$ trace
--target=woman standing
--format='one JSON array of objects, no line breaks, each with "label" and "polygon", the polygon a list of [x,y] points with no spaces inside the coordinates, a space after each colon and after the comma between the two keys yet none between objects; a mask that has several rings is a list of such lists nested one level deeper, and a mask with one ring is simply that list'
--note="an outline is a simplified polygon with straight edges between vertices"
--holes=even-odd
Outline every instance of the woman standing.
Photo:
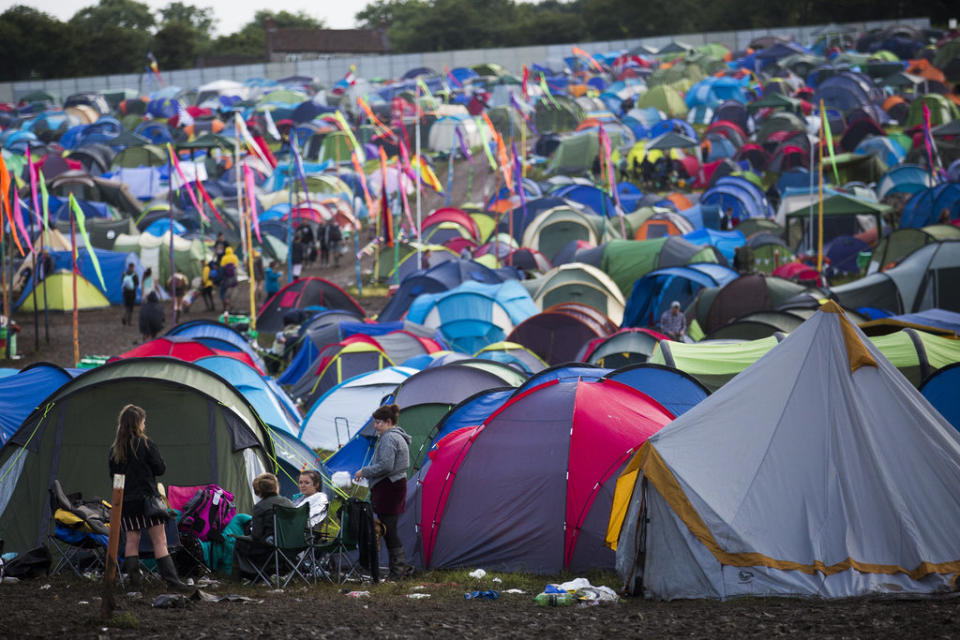
[{"label": "woman standing", "polygon": [[171,586],[181,589],[190,589],[179,578],[172,558],[167,548],[165,528],[166,514],[150,516],[144,513],[144,501],[150,497],[159,497],[156,476],[164,474],[166,467],[157,447],[145,434],[146,413],[143,409],[128,403],[119,414],[116,437],[109,452],[109,468],[111,476],[118,474],[125,474],[121,526],[126,535],[124,569],[128,576],[131,591],[138,591],[142,588],[139,567],[139,552],[141,532],[146,530],[152,544],[156,561],[162,577]]},{"label": "woman standing", "polygon": [[399,407],[395,404],[378,407],[373,413],[374,427],[379,436],[372,463],[356,472],[355,479],[367,478],[370,485],[371,501],[375,512],[386,529],[385,537],[389,558],[389,571],[388,580],[398,580],[407,577],[413,570],[406,565],[404,551],[397,530],[399,516],[405,510],[406,484],[406,473],[409,466],[409,444],[411,437],[398,426]]}]

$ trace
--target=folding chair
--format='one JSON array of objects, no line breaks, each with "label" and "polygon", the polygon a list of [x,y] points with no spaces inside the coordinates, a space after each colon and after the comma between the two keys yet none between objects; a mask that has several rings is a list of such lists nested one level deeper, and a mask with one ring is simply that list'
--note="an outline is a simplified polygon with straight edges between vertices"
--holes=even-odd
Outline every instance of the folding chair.
[{"label": "folding chair", "polygon": [[104,521],[109,522],[109,506],[101,501],[83,502],[81,494],[66,494],[58,480],[54,480],[50,493],[50,504],[55,523],[54,533],[47,536],[47,540],[59,556],[49,574],[54,575],[67,568],[71,570],[78,576],[82,576],[85,571],[102,572],[105,568],[106,549],[109,531]]},{"label": "folding chair", "polygon": [[350,518],[349,509],[344,505],[339,512],[340,516],[340,526],[334,537],[326,540],[315,540],[311,545],[311,553],[315,566],[325,565],[324,576],[332,583],[341,584],[352,578],[362,581],[359,564],[351,558],[351,552],[358,552],[358,541],[356,535],[356,528]]},{"label": "folding chair", "polygon": [[[309,553],[310,544],[307,538],[309,515],[309,504],[305,504],[300,507],[287,507],[279,505],[274,506],[273,516],[274,522],[274,535],[269,555],[263,563],[253,563],[259,578],[268,583],[277,585],[284,588],[293,580],[294,576],[299,576],[305,583],[310,584],[310,579],[303,572],[306,561],[313,556]],[[281,571],[289,568],[290,573],[282,580]]]}]

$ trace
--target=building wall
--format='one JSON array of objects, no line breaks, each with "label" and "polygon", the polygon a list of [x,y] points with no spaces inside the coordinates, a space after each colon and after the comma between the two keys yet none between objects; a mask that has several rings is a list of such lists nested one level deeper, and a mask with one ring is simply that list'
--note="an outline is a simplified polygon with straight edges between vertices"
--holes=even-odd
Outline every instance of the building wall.
[{"label": "building wall", "polygon": [[[686,34],[599,42],[488,49],[473,49],[452,51],[371,56],[332,56],[320,59],[276,62],[185,70],[160,70],[166,84],[187,88],[222,79],[241,81],[256,77],[276,79],[292,75],[314,76],[323,86],[329,86],[343,78],[352,64],[356,64],[358,77],[399,78],[408,70],[418,67],[427,67],[439,70],[482,63],[496,63],[517,73],[522,66],[550,60],[558,61],[571,54],[571,46],[578,46],[590,53],[601,53],[613,50],[628,50],[642,44],[657,49],[675,40],[695,46],[713,42],[720,43],[734,50],[742,50],[755,38],[769,34],[785,36],[802,43],[812,41],[811,35],[826,25]],[[37,89],[54,92],[62,98],[83,91],[129,88],[148,93],[159,88],[154,78],[146,74],[123,74],[107,76],[22,81],[0,84],[0,102],[15,102],[19,97]],[[862,30],[881,28],[894,24],[903,24],[918,28],[930,28],[930,19],[926,17],[892,21],[871,21],[843,24]]]}]

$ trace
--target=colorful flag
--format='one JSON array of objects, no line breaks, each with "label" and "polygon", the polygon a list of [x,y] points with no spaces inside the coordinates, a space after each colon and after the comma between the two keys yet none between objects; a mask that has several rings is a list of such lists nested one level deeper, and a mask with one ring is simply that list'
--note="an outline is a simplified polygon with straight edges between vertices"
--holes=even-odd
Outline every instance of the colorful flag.
[{"label": "colorful flag", "polygon": [[360,158],[363,163],[366,159],[365,154],[361,145],[359,145],[349,125],[341,112],[338,109],[334,114],[335,119],[350,141],[354,151]]},{"label": "colorful flag", "polygon": [[361,184],[365,202],[367,206],[369,215],[373,215],[373,202],[369,190],[365,174],[362,166],[355,152],[351,152],[351,159],[356,173],[359,179]]},{"label": "colorful flag", "polygon": [[194,126],[194,119],[187,110],[184,103],[177,99],[178,111],[178,126],[181,127]]},{"label": "colorful flag", "polygon": [[39,227],[43,228],[38,198],[37,185],[37,166],[33,164],[29,145],[27,145],[26,152],[27,161],[29,169],[29,174],[33,209],[35,218]]},{"label": "colorful flag", "polygon": [[[387,187],[387,157],[384,149],[380,146],[379,154],[381,177],[381,204],[380,221],[383,229],[385,229],[383,235],[386,246],[392,247],[394,242],[393,221],[388,202],[389,197]],[[398,184],[400,189],[402,189],[402,182],[398,179]]]},{"label": "colorful flag", "polygon": [[453,84],[460,88],[463,88],[463,83],[444,65],[444,70],[447,77]]},{"label": "colorful flag", "polygon": [[836,163],[834,152],[832,136],[828,116],[824,106],[824,102],[821,98],[820,105],[820,114],[822,119],[825,141],[820,141],[826,145],[833,169],[836,185],[841,186],[838,169]]},{"label": "colorful flag", "polygon": [[374,127],[391,140],[395,138],[396,134],[379,119],[362,97],[357,97],[357,102],[361,109]]},{"label": "colorful flag", "polygon": [[263,111],[266,125],[266,129],[268,134],[275,140],[281,140],[281,135],[277,127],[273,118],[270,110]]},{"label": "colorful flag", "polygon": [[590,62],[592,67],[597,71],[603,72],[603,68],[589,53],[582,49],[576,46],[572,46],[572,52],[576,55],[585,58]]},{"label": "colorful flag", "polygon": [[262,244],[262,240],[260,232],[256,203],[255,184],[253,172],[248,164],[244,162],[243,166],[244,174],[245,188],[248,204],[248,209],[252,225],[258,241]]},{"label": "colorful flag", "polygon": [[492,171],[496,171],[497,167],[491,148],[492,143],[491,138],[482,119],[478,115],[475,118],[482,141],[482,147],[488,160],[491,170]]},{"label": "colorful flag", "polygon": [[351,64],[346,74],[343,79],[343,82],[348,86],[355,86],[357,78],[356,75],[356,65]]},{"label": "colorful flag", "polygon": [[[33,248],[30,236],[25,227],[23,222],[20,204],[20,199],[19,197],[15,192],[14,197],[13,216],[17,226],[17,228],[22,236],[26,241],[28,249],[32,254]],[[14,234],[14,238],[16,238],[16,234]],[[21,255],[23,255],[22,251],[21,247]]]},{"label": "colorful flag", "polygon": [[[198,200],[180,165],[179,160],[171,144],[167,142],[167,146],[170,159],[181,182],[183,187],[186,191],[191,202],[203,220],[209,225],[210,222]],[[199,183],[199,180],[194,181]]]},{"label": "colorful flag", "polygon": [[49,227],[49,197],[45,182],[45,178],[43,174],[42,170],[38,169],[38,180],[40,187],[42,201],[43,217],[43,228],[45,229]]},{"label": "colorful flag", "polygon": [[529,71],[528,67],[524,63],[522,70],[522,90],[525,100],[528,99],[529,95],[528,89]]},{"label": "colorful flag", "polygon": [[165,84],[159,70],[158,64],[156,59],[153,53],[148,51],[147,55],[149,62],[149,67],[152,72],[161,86],[164,86]]},{"label": "colorful flag", "polygon": [[468,161],[472,165],[472,155],[469,148],[464,139],[461,130],[460,126],[458,125],[455,130],[456,135],[460,151]]},{"label": "colorful flag", "polygon": [[71,192],[69,196],[69,205],[74,214],[78,230],[87,249],[96,273],[98,277],[102,290],[106,292],[106,288],[97,256],[95,251],[91,243],[87,232],[85,228],[85,217],[81,208]]}]

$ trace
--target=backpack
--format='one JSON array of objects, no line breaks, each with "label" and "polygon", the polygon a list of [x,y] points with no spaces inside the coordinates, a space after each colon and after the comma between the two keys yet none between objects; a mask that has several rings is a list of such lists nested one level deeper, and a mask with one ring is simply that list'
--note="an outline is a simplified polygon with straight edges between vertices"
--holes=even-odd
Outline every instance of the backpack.
[{"label": "backpack", "polygon": [[232,263],[228,263],[222,267],[222,273],[223,271],[222,280],[225,281],[228,285],[232,285],[236,284],[236,265]]},{"label": "backpack", "polygon": [[123,290],[128,291],[134,291],[136,288],[136,275],[132,273],[128,273],[124,275],[122,282],[122,286]]},{"label": "backpack", "polygon": [[210,268],[209,273],[209,279],[213,284],[218,285],[222,283],[223,279],[223,272],[221,268],[215,266]]},{"label": "backpack", "polygon": [[236,513],[233,494],[214,484],[210,484],[200,488],[194,495],[183,507],[178,523],[178,529],[181,534],[191,535],[203,541],[210,541],[223,542],[222,532]]}]

